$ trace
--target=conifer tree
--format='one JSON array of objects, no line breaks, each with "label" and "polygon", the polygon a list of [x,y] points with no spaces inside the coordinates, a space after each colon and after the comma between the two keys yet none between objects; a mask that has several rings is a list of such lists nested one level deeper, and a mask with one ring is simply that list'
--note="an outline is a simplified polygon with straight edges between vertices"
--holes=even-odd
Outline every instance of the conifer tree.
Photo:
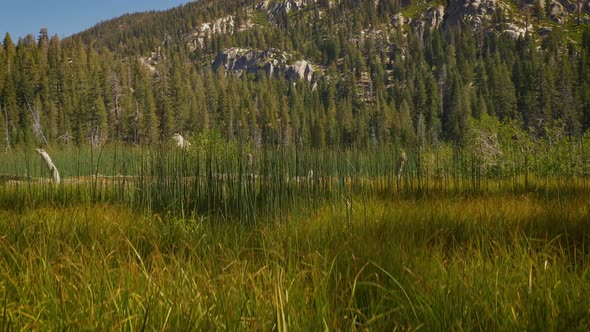
[{"label": "conifer tree", "polygon": [[156,105],[159,127],[159,138],[164,141],[171,138],[175,131],[174,117],[171,93],[169,70],[168,63],[160,62],[156,69],[156,75],[153,82],[154,96]]},{"label": "conifer tree", "polygon": [[414,129],[413,122],[411,116],[409,102],[405,99],[401,103],[399,108],[400,130],[400,138],[402,143],[407,146],[412,146],[416,144],[416,133]]}]

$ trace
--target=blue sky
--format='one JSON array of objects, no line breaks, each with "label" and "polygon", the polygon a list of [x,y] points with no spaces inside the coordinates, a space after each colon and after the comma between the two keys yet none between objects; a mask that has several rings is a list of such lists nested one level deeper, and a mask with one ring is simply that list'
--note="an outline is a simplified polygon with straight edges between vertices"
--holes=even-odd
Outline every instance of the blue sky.
[{"label": "blue sky", "polygon": [[60,39],[91,27],[100,22],[128,13],[151,10],[163,10],[172,8],[191,1],[189,0],[9,0],[3,1],[0,12],[0,42],[4,39],[5,33],[9,32],[14,42],[28,34],[33,34],[36,38],[41,28],[46,27],[50,36],[57,34]]}]

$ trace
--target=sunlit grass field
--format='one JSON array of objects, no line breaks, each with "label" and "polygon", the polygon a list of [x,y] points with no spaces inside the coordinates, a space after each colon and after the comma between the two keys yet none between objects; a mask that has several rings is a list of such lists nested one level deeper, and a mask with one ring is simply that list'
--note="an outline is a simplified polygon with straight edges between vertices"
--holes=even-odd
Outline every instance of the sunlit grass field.
[{"label": "sunlit grass field", "polygon": [[[433,163],[423,163],[424,155],[409,153],[408,163],[398,179],[396,169],[400,148],[376,151],[262,151],[221,148],[187,151],[118,147],[49,151],[62,174],[62,184],[51,184],[38,156],[25,150],[1,154],[0,209],[0,330],[307,330],[581,330],[590,330],[590,183],[584,174],[542,162],[522,169],[516,161],[494,172],[478,166],[469,156],[433,154]],[[253,153],[252,166],[242,156]]]}]

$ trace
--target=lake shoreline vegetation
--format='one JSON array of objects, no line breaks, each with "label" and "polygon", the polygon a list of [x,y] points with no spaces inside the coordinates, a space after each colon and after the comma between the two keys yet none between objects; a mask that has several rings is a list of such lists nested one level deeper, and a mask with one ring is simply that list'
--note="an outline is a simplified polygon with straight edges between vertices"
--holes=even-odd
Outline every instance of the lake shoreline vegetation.
[{"label": "lake shoreline vegetation", "polygon": [[[129,14],[62,40],[42,29],[37,37],[29,35],[14,42],[8,33],[0,45],[0,331],[31,330],[304,330],[413,330],[590,331],[590,26],[570,20],[561,30],[538,1],[533,8],[523,1],[502,7],[478,33],[460,22],[430,29],[391,28],[394,13],[412,14],[441,1],[318,1],[304,10],[271,19],[254,1],[201,0],[164,12]],[[236,47],[287,53],[314,64],[318,74],[308,81],[269,76],[262,72],[237,74],[221,67],[213,71],[212,60],[219,51]],[[186,31],[226,16],[247,26],[251,18],[255,28],[211,35],[189,48]],[[501,31],[521,9],[527,18],[527,31],[516,39]],[[548,24],[528,32],[529,19]]]},{"label": "lake shoreline vegetation", "polygon": [[[170,141],[157,146],[136,147],[120,145],[58,149],[49,151],[63,178],[59,184],[50,183],[51,174],[34,150],[16,149],[2,154],[2,174],[14,174],[0,181],[0,271],[3,300],[1,325],[3,330],[74,328],[109,329],[244,329],[248,330],[387,329],[502,329],[586,330],[590,323],[590,271],[589,256],[590,184],[588,180],[587,139],[573,140],[565,136],[558,141],[530,144],[528,156],[516,143],[510,130],[497,137],[502,154],[492,164],[481,148],[470,151],[443,143],[437,148],[406,150],[392,145],[370,149],[257,149],[213,132],[190,138],[185,149]],[[407,153],[407,162],[399,179],[396,168],[400,153]]]}]

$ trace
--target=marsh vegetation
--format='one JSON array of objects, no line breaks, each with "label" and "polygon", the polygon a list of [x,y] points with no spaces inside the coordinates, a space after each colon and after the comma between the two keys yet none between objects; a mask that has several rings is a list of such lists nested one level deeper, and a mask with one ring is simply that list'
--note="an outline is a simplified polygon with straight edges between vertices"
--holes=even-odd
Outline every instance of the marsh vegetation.
[{"label": "marsh vegetation", "polygon": [[[40,329],[215,330],[221,329],[272,330],[370,329],[375,330],[587,330],[590,325],[590,199],[589,164],[586,139],[532,144],[525,149],[502,144],[502,155],[486,156],[482,149],[469,150],[448,145],[405,151],[395,146],[336,150],[255,148],[209,135],[192,139],[188,149],[175,149],[172,143],[150,148],[113,145],[100,148],[83,147],[47,150],[63,177],[58,185],[48,181],[50,174],[33,149],[20,149],[2,154],[0,189],[0,330]],[[396,168],[403,152],[407,155],[402,172]]]}]

